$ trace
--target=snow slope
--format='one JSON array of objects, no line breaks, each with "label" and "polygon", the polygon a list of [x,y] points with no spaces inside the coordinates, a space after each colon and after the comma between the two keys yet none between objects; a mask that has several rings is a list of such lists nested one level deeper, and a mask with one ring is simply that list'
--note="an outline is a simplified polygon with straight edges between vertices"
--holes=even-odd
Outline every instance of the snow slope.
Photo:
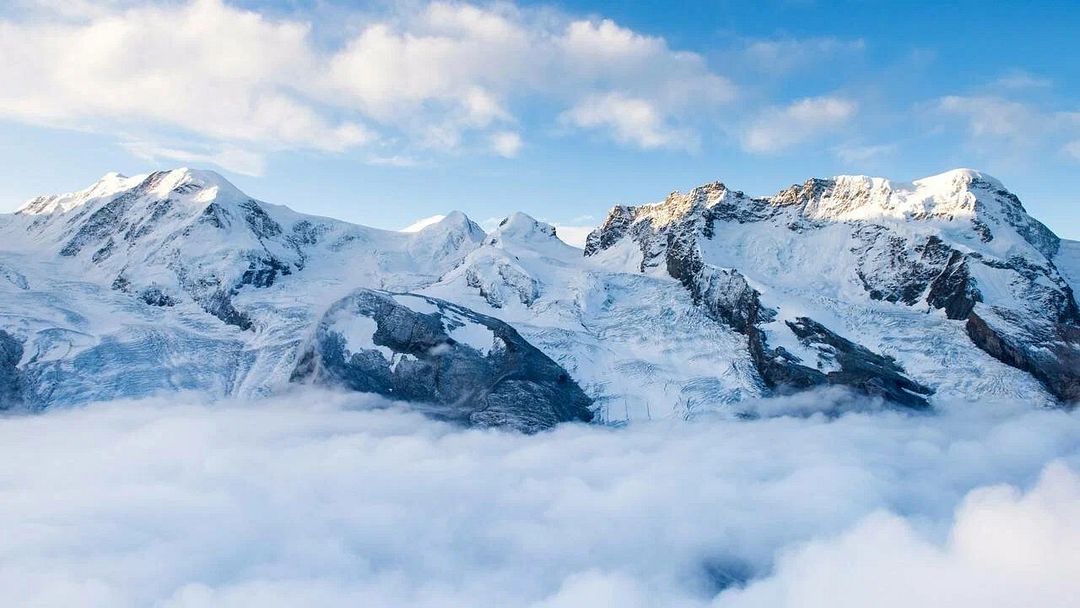
[{"label": "snow slope", "polygon": [[[808,181],[767,199],[754,199],[716,182],[649,206],[614,208],[602,227],[590,235],[585,253],[593,255],[630,244],[641,252],[640,271],[671,273],[707,302],[717,318],[762,345],[756,363],[767,384],[771,372],[782,382],[825,383],[837,374],[835,348],[796,334],[797,319],[810,318],[872,352],[894,359],[910,378],[944,396],[1007,395],[1049,403],[1077,399],[1077,317],[1074,297],[1050,258],[1059,254],[1060,240],[1025,212],[1018,199],[992,178],[971,170],[957,170],[904,185],[862,176]],[[736,291],[723,281],[746,286],[741,302],[729,299]]]},{"label": "snow slope", "polygon": [[[617,207],[587,241],[585,253],[558,240],[553,226],[514,212],[488,235],[459,211],[397,233],[304,214],[249,198],[214,172],[181,169],[131,177],[110,173],[84,191],[32,199],[17,212],[0,217],[0,331],[23,349],[8,370],[26,407],[39,408],[187,389],[215,397],[266,395],[287,386],[327,310],[360,288],[429,295],[510,324],[525,340],[563,367],[592,400],[598,420],[610,422],[712,411],[738,415],[740,400],[773,392],[834,383],[914,407],[960,397],[1009,396],[1047,406],[1067,399],[1077,346],[1075,288],[1080,277],[1080,244],[1057,239],[996,180],[976,171],[958,170],[903,185],[861,175],[809,181],[768,198],[752,198],[716,182],[652,205]],[[370,319],[341,319],[350,353],[379,352]],[[485,355],[499,344],[484,326],[465,322],[448,329],[450,338]]]}]

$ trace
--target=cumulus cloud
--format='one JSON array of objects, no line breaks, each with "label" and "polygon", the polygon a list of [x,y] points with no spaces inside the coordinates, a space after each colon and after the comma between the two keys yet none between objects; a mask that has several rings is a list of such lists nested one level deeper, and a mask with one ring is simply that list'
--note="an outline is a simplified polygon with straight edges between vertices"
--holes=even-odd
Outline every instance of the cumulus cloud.
[{"label": "cumulus cloud", "polygon": [[1017,141],[1025,140],[1035,134],[1029,130],[1039,122],[1039,117],[1027,104],[993,96],[954,96],[946,96],[938,101],[937,108],[943,113],[956,115],[965,118],[971,135],[975,137],[1002,137]]},{"label": "cumulus cloud", "polygon": [[[511,4],[422,3],[413,11],[362,16],[351,34],[291,18],[268,16],[217,0],[188,0],[128,6],[126,2],[88,3],[61,10],[62,3],[37,3],[28,16],[0,20],[0,79],[10,84],[0,91],[0,116],[41,125],[109,131],[142,129],[139,139],[156,142],[162,131],[176,130],[206,138],[208,143],[266,151],[302,148],[336,153],[377,142],[402,142],[406,148],[453,150],[477,141],[505,157],[520,150],[520,134],[506,128],[516,121],[515,105],[540,102],[573,109],[587,128],[607,129],[616,141],[647,147],[666,146],[671,138],[662,130],[698,120],[700,114],[732,99],[736,89],[729,80],[713,72],[699,54],[671,49],[663,38],[643,35],[605,19],[579,18],[550,9],[524,9]],[[611,120],[585,116],[591,100],[607,100],[621,111]],[[326,39],[342,41],[327,47]]]},{"label": "cumulus cloud", "polygon": [[229,7],[216,0],[197,0],[185,5],[149,6],[114,12],[76,22],[19,23],[0,21],[0,54],[6,57],[0,75],[9,84],[0,93],[0,115],[33,123],[104,128],[110,123],[140,121],[181,128],[215,140],[257,142],[272,146],[297,146],[336,151],[369,141],[371,133],[359,122],[333,119],[320,112],[303,91],[303,83],[318,65],[308,40],[309,28],[306,24],[265,19],[258,14]]},{"label": "cumulus cloud", "polygon": [[644,99],[629,97],[619,93],[611,93],[606,95],[587,98],[573,108],[564,113],[561,118],[564,123],[587,129],[602,129],[610,133],[616,141],[645,149],[664,148],[692,148],[696,146],[696,139],[692,132],[677,129],[665,124],[663,115],[652,102]]},{"label": "cumulus cloud", "polygon": [[[949,578],[927,580],[936,590],[965,589],[982,581],[962,568],[994,573],[1008,585],[1026,576],[1027,588],[1067,589],[1076,579],[1064,571],[1076,551],[1076,478],[1059,467],[1080,468],[1080,414],[997,404],[955,404],[938,415],[913,416],[884,411],[851,412],[834,418],[811,413],[812,396],[755,408],[763,416],[754,420],[657,421],[616,428],[571,424],[537,436],[454,428],[369,397],[307,392],[247,403],[200,404],[192,400],[117,402],[0,420],[0,516],[6,523],[0,542],[0,590],[9,604],[44,606],[419,606],[709,606],[741,606],[773,594],[772,585],[808,584],[805,555],[822,556],[822,580],[841,590],[897,587],[888,577],[923,581],[934,572],[906,562],[927,555]],[[1005,483],[1028,489],[1052,461],[1059,461],[1027,495],[991,486]],[[852,566],[846,556],[873,557],[865,566]],[[1057,556],[1061,563],[1044,571],[1034,571]],[[836,409],[824,393],[819,408]],[[798,411],[799,417],[765,415]]]},{"label": "cumulus cloud", "polygon": [[950,608],[991,606],[1020,608],[1029,606],[1062,607],[1073,605],[1080,589],[1075,573],[1075,556],[1080,544],[1080,475],[1059,463],[1048,466],[1037,485],[1026,494],[1007,484],[972,490],[957,511],[951,531],[943,543],[920,531],[908,520],[892,514],[874,514],[838,538],[814,541],[787,554],[778,563],[776,574],[742,589],[725,592],[713,603],[714,608],[856,607],[860,606]]},{"label": "cumulus cloud", "polygon": [[501,156],[511,158],[517,155],[523,145],[522,139],[518,133],[510,131],[499,131],[491,135],[491,144],[492,150]]},{"label": "cumulus cloud", "polygon": [[984,155],[1005,159],[1028,158],[1037,151],[1046,151],[1072,159],[1076,158],[1072,144],[1080,135],[1080,112],[1064,111],[1043,107],[1035,103],[994,95],[952,95],[941,98],[931,105],[932,112],[938,116],[960,121],[965,133],[968,147]]},{"label": "cumulus cloud", "polygon": [[782,151],[820,135],[834,130],[845,125],[856,114],[858,107],[857,103],[850,99],[834,96],[825,96],[800,99],[786,106],[769,108],[761,113],[749,126],[743,134],[743,145],[749,151],[757,153],[773,153]]}]

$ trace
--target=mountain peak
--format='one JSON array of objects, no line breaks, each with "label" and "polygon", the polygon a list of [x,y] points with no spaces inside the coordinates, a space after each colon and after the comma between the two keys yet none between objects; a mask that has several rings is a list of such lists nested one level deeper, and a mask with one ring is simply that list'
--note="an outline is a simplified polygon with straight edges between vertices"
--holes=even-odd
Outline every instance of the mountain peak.
[{"label": "mountain peak", "polygon": [[500,237],[507,237],[517,240],[545,240],[556,238],[556,230],[552,225],[538,220],[520,211],[512,214],[501,221],[494,232]]},{"label": "mountain peak", "polygon": [[1003,184],[997,179],[981,171],[967,168],[957,168],[934,175],[921,178],[913,181],[916,186],[941,187],[948,185],[956,187],[969,188],[973,184],[981,182],[998,189],[1004,189]]},{"label": "mountain peak", "polygon": [[459,234],[471,241],[476,242],[483,240],[485,233],[482,228],[464,213],[460,211],[454,210],[444,215],[442,214],[429,217],[420,220],[402,230],[402,232],[417,234],[417,236],[432,235]]},{"label": "mountain peak", "polygon": [[39,196],[27,202],[15,212],[26,215],[64,213],[95,200],[111,198],[128,191],[143,195],[152,194],[165,198],[187,197],[196,202],[206,202],[220,198],[246,201],[248,197],[222,176],[214,171],[183,168],[161,171],[129,177],[117,172],[109,172],[85,189],[62,194]]},{"label": "mountain peak", "polygon": [[247,199],[248,197],[221,175],[214,171],[183,167],[175,169],[155,172],[147,175],[139,185],[139,189],[147,194],[151,192],[164,196],[177,195],[189,195],[198,200],[209,200],[222,197],[233,199]]},{"label": "mountain peak", "polygon": [[461,211],[457,210],[452,210],[433,224],[448,226],[477,226],[468,215]]}]

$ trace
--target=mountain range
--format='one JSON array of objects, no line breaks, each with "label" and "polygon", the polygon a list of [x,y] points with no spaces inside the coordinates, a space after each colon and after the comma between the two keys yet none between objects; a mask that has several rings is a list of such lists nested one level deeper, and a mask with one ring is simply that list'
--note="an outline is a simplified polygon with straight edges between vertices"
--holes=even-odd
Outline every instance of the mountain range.
[{"label": "mountain range", "polygon": [[28,410],[187,391],[211,397],[258,398],[299,384],[382,394],[433,416],[466,424],[536,431],[567,420],[612,422],[698,414],[747,415],[739,403],[758,397],[833,386],[900,408],[926,411],[955,399],[1009,398],[1045,407],[1070,406],[1080,400],[1080,316],[1074,290],[1080,283],[1080,242],[1061,239],[1026,212],[1019,198],[985,173],[962,169],[906,183],[862,176],[812,179],[769,197],[755,198],[716,182],[645,205],[614,207],[580,250],[561,241],[555,228],[521,213],[511,214],[489,233],[458,211],[413,232],[387,231],[305,214],[250,198],[213,171],[178,169],[131,177],[110,173],[84,191],[33,198],[12,214],[0,215],[0,408]]}]

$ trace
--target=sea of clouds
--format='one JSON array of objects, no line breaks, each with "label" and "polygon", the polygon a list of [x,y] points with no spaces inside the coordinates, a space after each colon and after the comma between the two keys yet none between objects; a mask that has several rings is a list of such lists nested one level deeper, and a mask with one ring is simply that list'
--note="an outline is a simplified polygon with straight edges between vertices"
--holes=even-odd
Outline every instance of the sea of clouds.
[{"label": "sea of clouds", "polygon": [[0,603],[12,606],[192,607],[287,606],[712,607],[1073,606],[1080,593],[1080,413],[1000,403],[955,403],[932,415],[911,415],[874,408],[855,408],[827,393],[754,403],[755,419],[638,422],[619,429],[575,424],[533,436],[490,430],[463,430],[369,398],[306,391],[254,403],[200,404],[197,399],[116,402],[0,420]]}]

